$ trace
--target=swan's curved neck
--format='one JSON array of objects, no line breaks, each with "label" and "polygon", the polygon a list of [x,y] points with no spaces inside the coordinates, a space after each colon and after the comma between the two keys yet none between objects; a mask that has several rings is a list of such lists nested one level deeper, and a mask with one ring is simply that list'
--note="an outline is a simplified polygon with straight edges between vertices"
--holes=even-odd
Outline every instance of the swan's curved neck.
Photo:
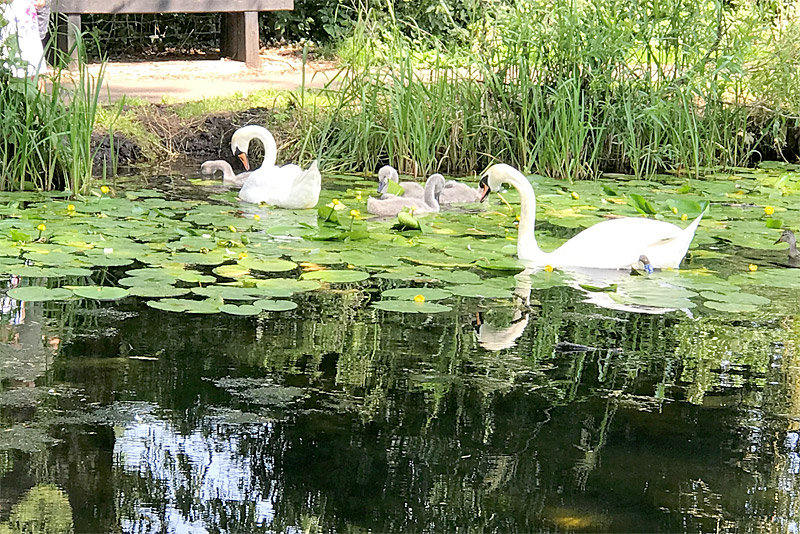
[{"label": "swan's curved neck", "polygon": [[230,164],[225,161],[221,161],[215,164],[214,169],[222,172],[223,176],[223,181],[234,179],[235,175],[232,168]]},{"label": "swan's curved neck", "polygon": [[261,141],[264,147],[264,158],[261,167],[262,168],[275,166],[277,157],[277,147],[276,142],[272,134],[267,129],[253,131],[251,134],[250,140],[257,139]]},{"label": "swan's curved neck", "polygon": [[539,247],[535,236],[536,200],[534,191],[532,186],[526,177],[518,172],[514,174],[507,174],[506,179],[508,183],[516,188],[520,195],[520,218],[518,232],[518,257],[522,260],[535,260],[546,255]]},{"label": "swan's curved neck", "polygon": [[800,259],[800,251],[798,251],[796,241],[795,239],[791,239],[789,242],[789,257],[793,259]]},{"label": "swan's curved neck", "polygon": [[439,203],[436,197],[435,191],[436,186],[435,182],[429,180],[426,184],[424,191],[424,203],[435,210],[439,210]]}]

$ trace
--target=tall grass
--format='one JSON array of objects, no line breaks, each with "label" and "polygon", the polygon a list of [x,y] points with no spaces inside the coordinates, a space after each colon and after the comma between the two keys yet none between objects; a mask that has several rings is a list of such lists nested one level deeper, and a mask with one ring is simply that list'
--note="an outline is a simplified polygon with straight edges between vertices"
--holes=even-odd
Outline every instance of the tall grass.
[{"label": "tall grass", "polygon": [[779,134],[800,115],[800,62],[788,60],[800,55],[800,22],[754,2],[730,3],[720,0],[700,4],[692,0],[595,0],[511,0],[500,2],[485,0],[480,18],[469,25],[472,47],[453,50],[425,34],[425,42],[434,42],[432,50],[418,50],[414,24],[363,9],[353,33],[341,48],[344,59],[342,70],[326,92],[328,106],[306,111],[303,125],[305,149],[322,155],[329,166],[370,171],[387,162],[407,173],[421,175],[437,172],[471,173],[494,161],[504,161],[528,170],[569,179],[592,177],[605,170],[629,171],[642,176],[675,169],[699,174],[703,168],[747,165],[762,147],[779,146]]},{"label": "tall grass", "polygon": [[66,189],[75,194],[87,193],[92,180],[92,167],[91,140],[98,108],[103,71],[95,78],[88,71],[83,50],[82,39],[77,39],[77,68],[71,73],[66,72],[63,61],[57,61],[49,76],[51,82],[47,92],[38,92],[35,79],[15,78],[0,72],[0,190],[49,190]]}]

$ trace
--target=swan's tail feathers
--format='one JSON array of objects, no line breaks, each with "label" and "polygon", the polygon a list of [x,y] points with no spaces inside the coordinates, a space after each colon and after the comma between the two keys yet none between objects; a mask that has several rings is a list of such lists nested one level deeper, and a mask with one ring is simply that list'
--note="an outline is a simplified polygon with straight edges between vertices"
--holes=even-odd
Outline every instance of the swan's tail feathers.
[{"label": "swan's tail feathers", "polygon": [[696,230],[705,214],[709,211],[710,205],[710,201],[705,201],[703,208],[698,216],[689,226],[684,229],[684,232],[688,233],[693,235],[696,231]]}]

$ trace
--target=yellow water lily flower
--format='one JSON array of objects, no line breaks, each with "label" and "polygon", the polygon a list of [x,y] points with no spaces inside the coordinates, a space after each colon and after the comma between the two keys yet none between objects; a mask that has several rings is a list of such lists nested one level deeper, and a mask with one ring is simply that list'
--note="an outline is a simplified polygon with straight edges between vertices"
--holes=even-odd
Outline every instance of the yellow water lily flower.
[{"label": "yellow water lily flower", "polygon": [[242,252],[238,254],[238,259],[240,260],[245,258],[249,255],[245,252]]},{"label": "yellow water lily flower", "polygon": [[355,199],[359,201],[363,200],[362,199],[362,193],[359,191],[358,190],[355,196]]},{"label": "yellow water lily flower", "polygon": [[46,230],[46,225],[43,223],[42,223],[38,225],[37,228],[40,232],[42,232]]},{"label": "yellow water lily flower", "polygon": [[359,210],[355,209],[351,209],[353,210],[350,210],[350,216],[356,218],[357,218],[361,215],[360,214]]},{"label": "yellow water lily flower", "polygon": [[347,268],[350,269],[355,269],[355,265],[353,264],[347,264]]},{"label": "yellow water lily flower", "polygon": [[253,218],[255,221],[259,221],[261,219],[260,215],[256,214],[254,214]]},{"label": "yellow water lily flower", "polygon": [[673,214],[677,214],[678,212],[678,211],[677,207],[674,207],[673,205],[672,210]]},{"label": "yellow water lily flower", "polygon": [[685,213],[681,215],[681,219],[682,221],[686,221],[688,219],[688,215]]},{"label": "yellow water lily flower", "polygon": [[425,302],[425,298],[424,295],[420,294],[419,294],[413,297],[414,302],[421,303]]},{"label": "yellow water lily flower", "polygon": [[236,227],[231,225],[232,226],[228,226],[228,230],[231,232],[236,233],[237,231]]},{"label": "yellow water lily flower", "polygon": [[754,264],[750,264],[749,263],[748,268],[750,272],[754,272],[758,270],[758,265]]},{"label": "yellow water lily flower", "polygon": [[73,204],[69,204],[67,207],[67,211],[71,212],[74,211],[75,211],[75,206]]},{"label": "yellow water lily flower", "polygon": [[553,272],[554,269],[553,266],[548,264],[549,265],[544,266],[544,271],[549,272]]},{"label": "yellow water lily flower", "polygon": [[574,200],[578,200],[580,198],[578,193],[574,191],[572,193],[571,191],[571,196]]},{"label": "yellow water lily flower", "polygon": [[333,198],[331,202],[334,206],[336,206],[340,204],[340,202],[338,198]]},{"label": "yellow water lily flower", "polygon": [[764,209],[765,214],[768,216],[769,216],[773,215],[774,211],[774,208],[771,206],[766,206]]},{"label": "yellow water lily flower", "polygon": [[108,186],[104,185],[100,187],[100,189],[103,194],[107,194],[110,192],[110,188]]}]

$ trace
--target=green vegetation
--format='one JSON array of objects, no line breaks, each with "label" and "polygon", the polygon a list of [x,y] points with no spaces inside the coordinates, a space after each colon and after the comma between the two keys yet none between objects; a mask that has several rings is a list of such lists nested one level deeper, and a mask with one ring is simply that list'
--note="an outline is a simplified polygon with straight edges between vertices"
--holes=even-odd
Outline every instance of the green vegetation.
[{"label": "green vegetation", "polygon": [[[601,171],[620,170],[647,177],[659,171],[687,169],[696,174],[707,168],[746,165],[755,157],[797,153],[797,146],[787,146],[787,131],[793,128],[800,109],[797,62],[786,58],[796,52],[800,25],[792,13],[758,3],[698,3],[685,0],[667,0],[631,4],[608,0],[588,3],[557,0],[539,1],[484,2],[465,30],[471,35],[460,48],[447,46],[435,36],[410,27],[407,21],[364,9],[354,30],[341,47],[343,70],[329,91],[330,105],[323,109],[311,108],[301,130],[306,150],[327,157],[326,166],[373,170],[379,161],[388,161],[407,173],[426,174],[439,170],[457,174],[478,170],[497,159],[530,171],[569,179],[595,176]],[[431,50],[420,50],[419,42],[430,43]]]},{"label": "green vegetation", "polygon": [[[60,64],[55,67],[50,77],[52,82],[46,93],[38,91],[35,80],[11,77],[6,71],[0,72],[0,190],[68,190],[76,194],[85,194],[91,185],[93,160],[91,146],[103,73],[96,80],[87,70],[82,46],[79,40],[77,69],[69,75]],[[114,123],[109,117],[108,124]]]}]

